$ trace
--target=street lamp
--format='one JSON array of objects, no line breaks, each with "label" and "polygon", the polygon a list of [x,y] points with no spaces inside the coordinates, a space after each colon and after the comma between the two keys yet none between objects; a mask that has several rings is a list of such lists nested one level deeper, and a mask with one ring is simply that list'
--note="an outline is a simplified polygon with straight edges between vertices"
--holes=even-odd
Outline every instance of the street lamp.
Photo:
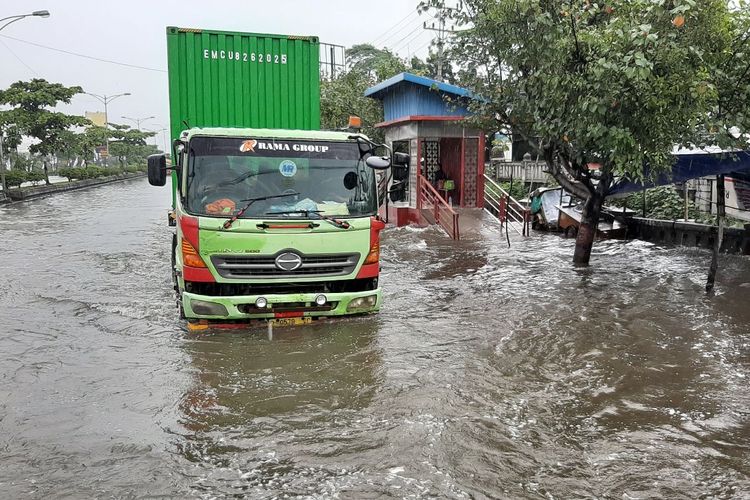
[{"label": "street lamp", "polygon": [[151,116],[143,118],[132,118],[125,116],[121,116],[121,118],[129,120],[135,122],[136,124],[137,129],[140,130],[140,123],[147,120],[151,119],[156,118],[155,116]]},{"label": "street lamp", "polygon": [[5,25],[0,26],[0,30],[15,22],[27,17],[40,17],[45,18],[50,17],[49,11],[45,10],[41,10],[39,11],[35,11],[29,14],[11,16],[4,18],[0,19],[0,22],[8,21]]},{"label": "street lamp", "polygon": [[[163,145],[163,153],[169,153],[167,146],[167,133],[168,129],[163,125],[155,124],[158,128],[154,130],[147,130],[150,132],[161,133],[161,137]],[[155,136],[155,143],[158,141]]]},{"label": "street lamp", "polygon": [[[27,17],[39,17],[46,18],[50,16],[49,10],[41,10],[39,11],[35,11],[29,14],[10,16],[0,19],[0,22],[9,21],[0,27],[0,31],[9,25]],[[2,143],[3,133],[0,129],[0,185],[3,191],[3,193],[7,198],[7,189],[5,171],[5,162],[2,149]]]},{"label": "street lamp", "polygon": [[[84,94],[91,96],[102,102],[104,106],[105,122],[104,126],[108,130],[108,103],[120,97],[132,95],[128,92],[119,94],[112,96],[103,95],[99,95],[87,92],[84,92]],[[106,140],[106,149],[107,157],[109,157],[109,136],[107,133]]]}]

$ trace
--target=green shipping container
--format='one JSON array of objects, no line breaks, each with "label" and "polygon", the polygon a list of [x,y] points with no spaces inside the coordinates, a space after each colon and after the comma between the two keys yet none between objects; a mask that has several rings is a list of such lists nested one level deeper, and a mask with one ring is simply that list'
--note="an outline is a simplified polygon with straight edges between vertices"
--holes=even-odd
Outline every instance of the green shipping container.
[{"label": "green shipping container", "polygon": [[174,141],[182,130],[193,127],[238,127],[316,130],[320,128],[319,40],[315,37],[230,32],[172,27],[167,27],[167,37],[171,135]]}]

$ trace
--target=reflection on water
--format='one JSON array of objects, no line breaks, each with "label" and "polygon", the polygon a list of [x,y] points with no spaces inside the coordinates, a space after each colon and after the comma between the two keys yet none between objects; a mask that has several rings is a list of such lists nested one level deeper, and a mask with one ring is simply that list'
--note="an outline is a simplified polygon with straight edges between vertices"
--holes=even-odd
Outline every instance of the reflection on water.
[{"label": "reflection on water", "polygon": [[[179,449],[186,459],[195,464],[195,475],[208,474],[214,476],[217,466],[231,472],[205,491],[218,487],[222,490],[260,493],[258,489],[284,485],[287,493],[306,494],[307,482],[315,476],[324,481],[328,473],[315,472],[322,458],[351,455],[355,460],[357,454],[370,447],[367,430],[357,431],[362,410],[368,407],[380,385],[382,365],[376,342],[378,327],[375,319],[371,317],[311,325],[304,329],[276,329],[271,341],[264,333],[247,334],[227,333],[192,336],[185,350],[190,354],[193,382],[180,401],[183,440]],[[294,481],[296,476],[307,479]]]},{"label": "reflection on water", "polygon": [[380,314],[275,331],[272,339],[263,331],[187,334],[176,318],[167,267],[169,238],[164,222],[168,193],[135,181],[0,208],[0,323],[4,332],[0,339],[0,486],[7,497],[114,497],[171,496],[275,498],[286,494],[316,497],[607,498],[743,497],[750,488],[750,397],[746,389],[750,370],[750,262],[747,257],[723,256],[716,297],[709,298],[702,292],[709,255],[703,250],[659,247],[648,243],[611,241],[596,244],[591,269],[571,266],[572,241],[545,234],[513,239],[511,249],[494,225],[467,224],[460,243],[451,242],[436,229],[387,229],[383,244],[384,309]]}]

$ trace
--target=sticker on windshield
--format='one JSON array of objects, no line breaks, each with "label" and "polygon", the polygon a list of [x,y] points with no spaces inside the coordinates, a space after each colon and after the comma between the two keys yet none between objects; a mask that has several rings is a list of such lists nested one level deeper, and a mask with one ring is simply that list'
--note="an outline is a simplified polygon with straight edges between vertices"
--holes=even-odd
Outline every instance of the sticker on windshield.
[{"label": "sticker on windshield", "polygon": [[285,160],[280,163],[279,168],[280,173],[285,177],[292,177],[296,175],[297,171],[297,166],[293,161],[289,160]]}]

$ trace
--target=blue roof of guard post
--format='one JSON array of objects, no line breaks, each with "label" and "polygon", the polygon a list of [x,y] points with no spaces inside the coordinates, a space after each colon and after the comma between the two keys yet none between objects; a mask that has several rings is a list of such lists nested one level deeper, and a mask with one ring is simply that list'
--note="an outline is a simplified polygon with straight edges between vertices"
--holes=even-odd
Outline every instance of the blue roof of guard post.
[{"label": "blue roof of guard post", "polygon": [[[469,115],[468,104],[469,100],[476,98],[472,92],[466,89],[450,84],[404,72],[377,84],[365,91],[364,95],[382,101],[384,109],[384,120],[388,122],[412,116],[438,116],[445,117],[449,116],[462,117]],[[445,100],[446,95],[452,97],[451,101]]]}]

